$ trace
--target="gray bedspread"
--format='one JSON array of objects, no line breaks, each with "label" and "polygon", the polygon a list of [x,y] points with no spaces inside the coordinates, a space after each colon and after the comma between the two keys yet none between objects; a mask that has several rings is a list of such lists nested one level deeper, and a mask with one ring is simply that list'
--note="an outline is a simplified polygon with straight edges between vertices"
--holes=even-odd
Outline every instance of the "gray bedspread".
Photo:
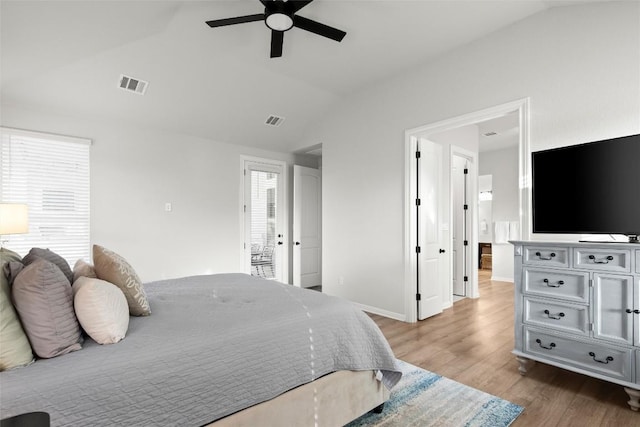
[{"label": "gray bedspread", "polygon": [[337,370],[381,370],[386,387],[392,388],[402,376],[388,343],[374,322],[365,314],[347,301],[316,292],[240,274],[219,274],[153,282],[145,285],[152,312],[150,317],[131,317],[127,337],[117,344],[99,345],[87,337],[82,350],[54,358],[38,360],[30,366],[0,373],[0,418],[31,411],[45,411],[51,415],[52,426],[200,426],[263,401]]}]

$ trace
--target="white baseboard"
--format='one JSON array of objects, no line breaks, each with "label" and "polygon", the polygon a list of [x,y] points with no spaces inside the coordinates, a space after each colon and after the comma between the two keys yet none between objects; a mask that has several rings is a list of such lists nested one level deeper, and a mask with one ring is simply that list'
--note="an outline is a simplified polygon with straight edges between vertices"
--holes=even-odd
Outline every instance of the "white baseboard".
[{"label": "white baseboard", "polygon": [[375,314],[397,320],[401,321],[406,322],[406,316],[401,313],[397,313],[378,308],[358,303],[352,302],[355,306],[364,311],[370,313]]},{"label": "white baseboard", "polygon": [[513,278],[501,277],[496,276],[492,276],[491,279],[493,281],[511,282],[512,284],[514,281],[514,279]]}]

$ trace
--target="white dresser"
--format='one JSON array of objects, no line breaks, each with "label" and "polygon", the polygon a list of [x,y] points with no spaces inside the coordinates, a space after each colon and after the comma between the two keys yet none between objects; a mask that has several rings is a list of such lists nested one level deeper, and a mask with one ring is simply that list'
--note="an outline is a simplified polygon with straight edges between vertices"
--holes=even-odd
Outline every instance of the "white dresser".
[{"label": "white dresser", "polygon": [[570,243],[523,241],[513,241],[515,261],[515,347],[513,351],[520,363],[520,372],[525,375],[530,361],[538,361],[622,385],[630,398],[628,404],[636,412],[640,405],[640,245],[624,243]]}]

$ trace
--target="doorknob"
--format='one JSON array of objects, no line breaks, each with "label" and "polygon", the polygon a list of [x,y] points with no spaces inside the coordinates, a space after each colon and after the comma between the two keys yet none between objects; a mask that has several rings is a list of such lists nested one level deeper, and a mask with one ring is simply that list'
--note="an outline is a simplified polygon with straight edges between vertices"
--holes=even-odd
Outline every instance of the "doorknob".
[{"label": "doorknob", "polygon": [[278,245],[282,245],[284,243],[282,241],[278,241],[277,243]]},{"label": "doorknob", "polygon": [[301,244],[298,240],[297,242],[296,240],[295,245],[300,245]]},{"label": "doorknob", "polygon": [[446,252],[445,249],[439,249],[439,253],[445,253]]}]

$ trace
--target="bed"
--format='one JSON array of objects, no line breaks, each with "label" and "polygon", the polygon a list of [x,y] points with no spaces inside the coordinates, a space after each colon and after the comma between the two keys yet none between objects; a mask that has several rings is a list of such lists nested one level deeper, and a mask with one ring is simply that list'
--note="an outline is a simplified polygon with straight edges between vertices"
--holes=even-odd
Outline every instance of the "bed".
[{"label": "bed", "polygon": [[52,426],[173,425],[189,426],[342,425],[379,406],[389,397],[389,391],[400,379],[401,371],[386,340],[374,322],[364,313],[345,300],[244,274],[219,274],[151,282],[144,286],[153,313],[146,317],[131,317],[126,337],[116,344],[100,345],[86,337],[81,350],[49,359],[40,359],[29,366],[0,373],[0,413],[2,418],[33,411],[50,413]]}]

